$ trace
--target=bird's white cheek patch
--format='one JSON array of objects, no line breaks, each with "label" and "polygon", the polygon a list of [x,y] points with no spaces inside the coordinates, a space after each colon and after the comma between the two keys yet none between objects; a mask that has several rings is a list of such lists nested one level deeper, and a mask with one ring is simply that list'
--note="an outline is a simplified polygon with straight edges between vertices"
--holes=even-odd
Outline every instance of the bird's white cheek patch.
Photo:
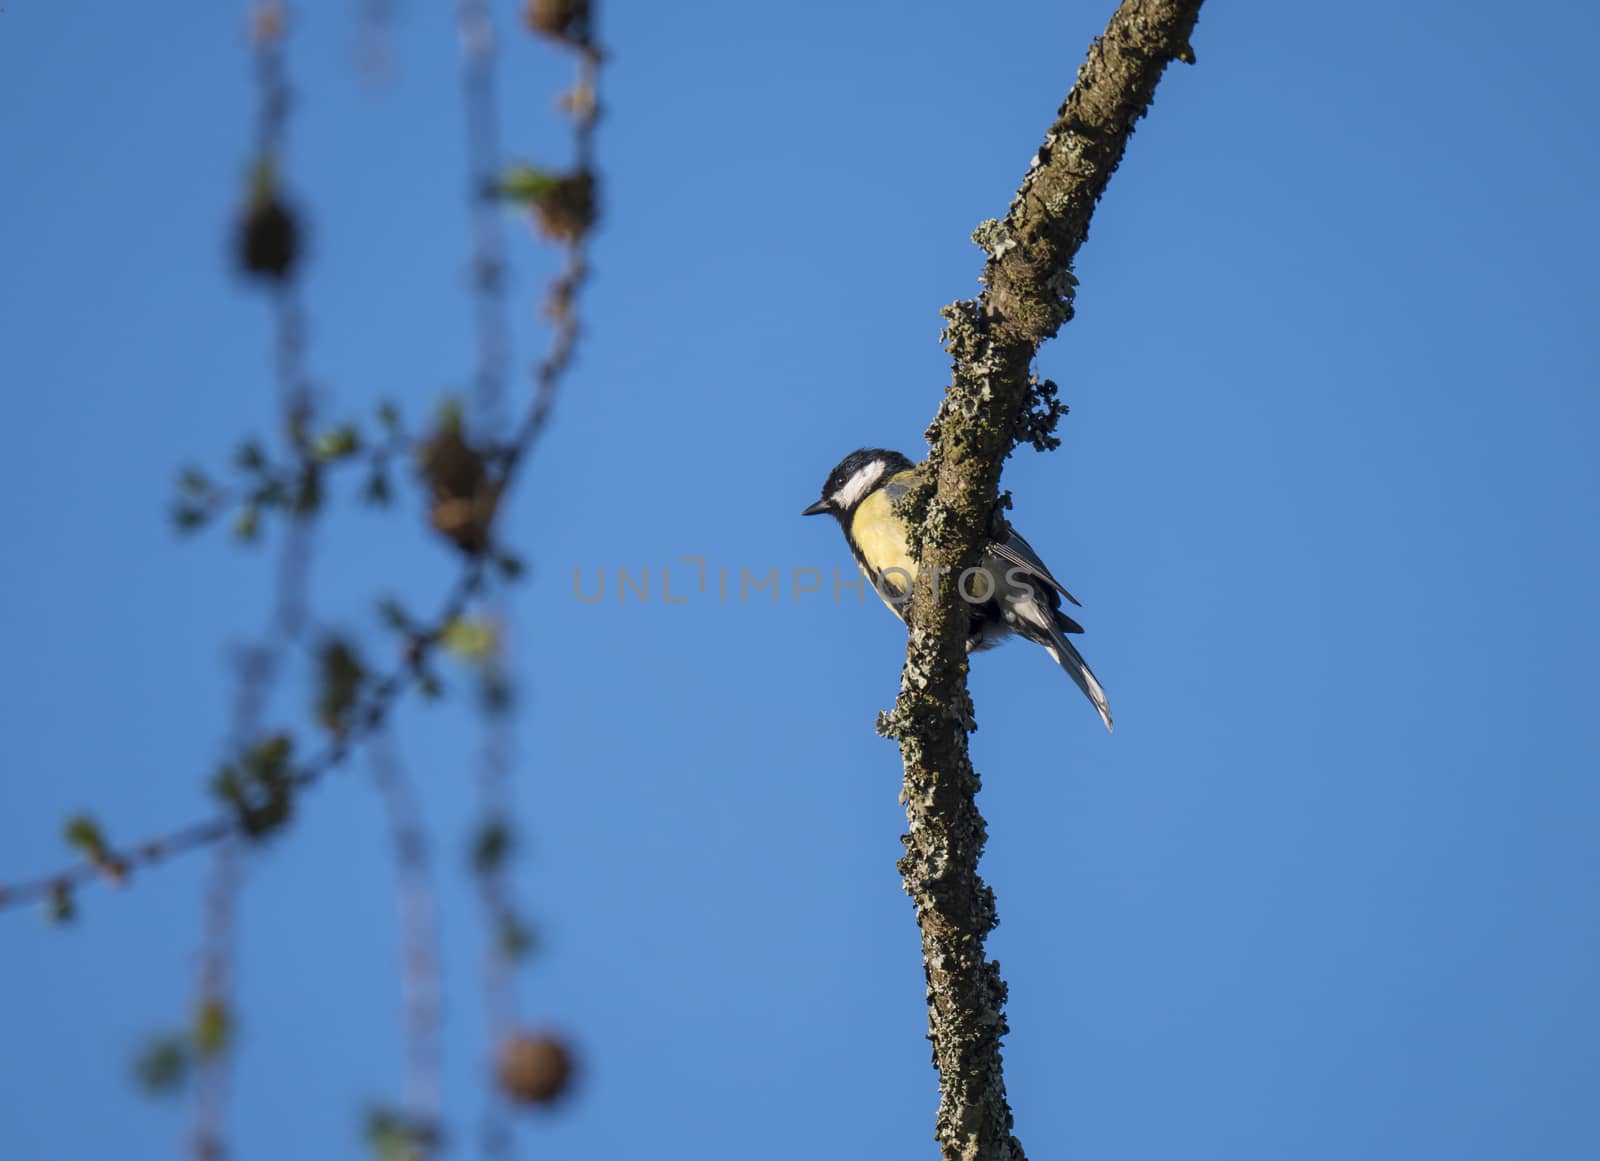
[{"label": "bird's white cheek patch", "polygon": [[877,460],[856,471],[845,484],[834,493],[831,499],[836,506],[842,509],[847,509],[855,505],[876,483],[882,477],[886,466],[881,460]]}]

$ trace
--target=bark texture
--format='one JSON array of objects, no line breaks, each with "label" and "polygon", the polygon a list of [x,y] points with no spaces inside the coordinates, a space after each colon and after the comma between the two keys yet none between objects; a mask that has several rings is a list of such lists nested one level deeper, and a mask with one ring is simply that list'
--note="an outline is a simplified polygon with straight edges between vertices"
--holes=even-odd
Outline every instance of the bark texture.
[{"label": "bark texture", "polygon": [[1053,447],[1054,387],[1034,381],[1029,371],[1037,349],[1073,315],[1072,259],[1086,238],[1091,214],[1170,60],[1193,61],[1189,43],[1201,0],[1124,0],[1088,55],[1003,220],[984,222],[973,236],[988,254],[981,297],[947,306],[945,343],[953,358],[952,380],[927,435],[931,448],[927,486],[907,500],[914,528],[911,547],[922,567],[909,618],[910,638],[899,698],[879,728],[900,743],[909,831],[899,866],[921,930],[933,1051],[942,1093],[935,1132],[946,1161],[1025,1161],[1005,1094],[1001,1058],[1006,990],[998,965],[985,957],[984,940],[997,921],[993,892],[976,873],[987,831],[975,799],[981,780],[969,761],[967,735],[974,726],[964,646],[968,614],[953,585],[929,583],[936,577],[953,578],[974,564],[995,520],[1001,464],[1019,440]]}]

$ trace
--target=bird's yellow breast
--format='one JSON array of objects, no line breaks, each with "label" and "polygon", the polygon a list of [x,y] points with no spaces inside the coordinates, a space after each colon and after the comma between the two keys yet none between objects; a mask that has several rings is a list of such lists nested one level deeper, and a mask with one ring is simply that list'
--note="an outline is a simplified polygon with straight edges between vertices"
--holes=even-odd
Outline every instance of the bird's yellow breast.
[{"label": "bird's yellow breast", "polygon": [[917,567],[907,547],[904,525],[893,511],[894,500],[903,494],[913,472],[909,470],[898,474],[861,501],[851,518],[850,537],[866,567],[880,579],[881,589],[905,592],[909,581],[915,578]]}]

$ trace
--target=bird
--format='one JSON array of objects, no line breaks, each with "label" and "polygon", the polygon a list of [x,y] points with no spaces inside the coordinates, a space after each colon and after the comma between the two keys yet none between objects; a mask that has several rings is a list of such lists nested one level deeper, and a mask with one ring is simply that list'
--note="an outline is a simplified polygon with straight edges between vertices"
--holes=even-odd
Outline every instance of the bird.
[{"label": "bird", "polygon": [[[1083,633],[1083,627],[1061,608],[1062,597],[1075,606],[1081,605],[1050,572],[1028,542],[1012,528],[987,543],[978,573],[958,579],[959,593],[971,608],[966,648],[969,653],[987,649],[1015,634],[1042,646],[1075,683],[1093,705],[1109,732],[1114,727],[1104,688],[1066,635]],[[915,482],[919,467],[901,453],[881,448],[864,448],[848,454],[828,475],[819,499],[804,509],[802,515],[834,515],[856,560],[888,607],[903,621],[918,568],[908,549],[905,522],[894,508]]]}]

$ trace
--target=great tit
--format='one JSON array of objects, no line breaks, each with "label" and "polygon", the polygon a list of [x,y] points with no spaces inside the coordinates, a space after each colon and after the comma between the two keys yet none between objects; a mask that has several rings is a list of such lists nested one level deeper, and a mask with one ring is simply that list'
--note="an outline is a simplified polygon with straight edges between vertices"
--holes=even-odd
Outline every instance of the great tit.
[{"label": "great tit", "polygon": [[[971,652],[989,648],[1014,633],[1043,646],[1091,701],[1109,732],[1113,725],[1105,692],[1081,655],[1065,635],[1084,632],[1081,626],[1061,609],[1062,596],[1076,606],[1080,603],[1056,580],[1021,534],[1009,530],[1003,540],[990,540],[980,566],[971,575],[955,578],[959,596],[971,608],[966,649]],[[821,498],[804,510],[802,515],[831,514],[838,520],[853,555],[891,611],[904,621],[918,567],[908,551],[904,521],[895,510],[895,504],[910,488],[918,468],[903,455],[884,449],[861,449],[850,454],[833,469],[823,486]]]}]

